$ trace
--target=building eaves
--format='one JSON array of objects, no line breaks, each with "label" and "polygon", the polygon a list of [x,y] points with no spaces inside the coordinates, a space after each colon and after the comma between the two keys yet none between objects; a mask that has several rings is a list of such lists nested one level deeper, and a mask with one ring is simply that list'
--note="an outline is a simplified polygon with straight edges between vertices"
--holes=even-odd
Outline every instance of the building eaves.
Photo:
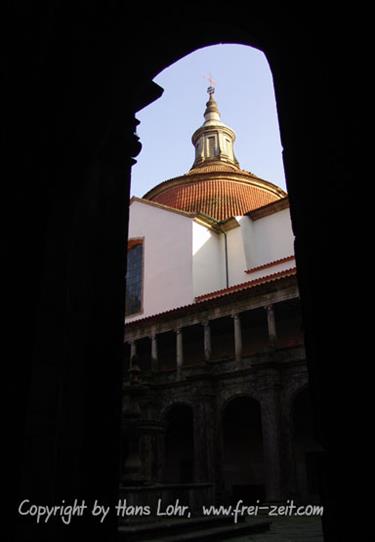
[{"label": "building eaves", "polygon": [[267,204],[263,206],[248,212],[246,215],[250,217],[254,221],[267,216],[271,215],[287,208],[289,208],[289,196],[282,197],[283,198]]},{"label": "building eaves", "polygon": [[295,260],[295,256],[293,255],[289,255],[291,256],[286,257],[276,260],[254,267],[245,270],[245,273],[250,274],[254,272],[281,264],[290,261]]},{"label": "building eaves", "polygon": [[168,206],[164,204],[141,198],[134,196],[132,196],[129,205],[130,205],[134,202],[136,202],[154,207],[180,215],[193,219],[196,215],[196,213],[185,211]]},{"label": "building eaves", "polygon": [[213,230],[218,233],[222,233],[223,231],[227,231],[236,227],[240,225],[234,217],[221,221],[219,221],[205,213],[201,212],[190,212],[177,209],[154,201],[136,197],[137,196],[133,196],[130,200],[130,205],[134,202],[141,203],[180,215],[184,216],[193,220],[200,224]]},{"label": "building eaves", "polygon": [[263,277],[227,288],[223,289],[196,297],[194,303],[178,307],[129,322],[125,322],[125,326],[130,329],[142,324],[148,323],[164,318],[177,317],[198,309],[203,310],[207,308],[212,303],[224,297],[229,301],[234,296],[240,293],[245,292],[253,288],[261,288],[271,284],[285,281],[296,276],[296,268],[295,267],[268,275]]},{"label": "building eaves", "polygon": [[297,268],[293,267],[286,270],[281,271],[239,284],[223,289],[199,296],[195,298],[196,302],[201,302],[206,300],[225,296],[235,292],[248,289],[253,287],[280,279],[285,277],[292,276],[296,274],[296,269]]}]

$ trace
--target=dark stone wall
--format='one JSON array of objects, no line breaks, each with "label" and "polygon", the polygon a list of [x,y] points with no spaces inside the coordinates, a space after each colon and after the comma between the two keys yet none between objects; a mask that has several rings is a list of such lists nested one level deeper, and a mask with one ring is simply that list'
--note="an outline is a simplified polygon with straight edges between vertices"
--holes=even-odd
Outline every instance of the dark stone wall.
[{"label": "dark stone wall", "polygon": [[[341,445],[349,430],[353,441],[363,441],[365,434],[353,422],[365,408],[355,400],[347,401],[348,389],[353,394],[362,384],[361,371],[351,371],[351,363],[359,359],[363,335],[354,325],[362,323],[358,303],[363,285],[350,276],[356,295],[348,295],[348,277],[342,270],[354,241],[363,232],[353,223],[343,236],[342,224],[359,209],[356,166],[362,157],[359,107],[365,80],[359,61],[362,54],[356,12],[331,18],[323,11],[297,16],[267,13],[263,18],[253,14],[248,6],[232,5],[232,11],[186,5],[137,7],[114,1],[101,4],[77,2],[72,5],[55,1],[37,5],[22,0],[13,5],[8,21],[8,63],[3,63],[6,85],[4,135],[9,148],[5,156],[3,184],[4,217],[9,251],[4,261],[5,367],[4,383],[10,392],[6,407],[11,429],[6,441],[15,502],[27,497],[44,504],[74,497],[93,498],[109,503],[116,497],[119,467],[121,362],[127,208],[131,160],[139,151],[133,113],[157,98],[161,91],[150,81],[157,72],[198,47],[219,42],[236,42],[257,46],[267,54],[274,80],[293,224],[317,436],[327,451],[322,467],[323,502],[327,505],[325,524],[326,540],[341,540],[349,531],[351,517],[342,525],[340,511],[350,498],[349,483],[361,494],[359,473],[351,468],[353,455]],[[71,540],[80,538],[114,540],[115,522],[81,521],[69,528],[55,521],[38,528],[13,516],[12,532],[17,540]]]}]

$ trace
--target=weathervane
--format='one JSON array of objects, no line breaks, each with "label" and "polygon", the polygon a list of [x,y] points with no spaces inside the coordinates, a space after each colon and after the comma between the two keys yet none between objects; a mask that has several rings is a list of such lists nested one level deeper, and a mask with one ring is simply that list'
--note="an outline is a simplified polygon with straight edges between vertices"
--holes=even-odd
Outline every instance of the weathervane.
[{"label": "weathervane", "polygon": [[207,90],[207,91],[210,96],[214,94],[215,90],[216,81],[213,79],[211,74],[210,74],[207,76],[204,77],[209,81],[210,85]]}]

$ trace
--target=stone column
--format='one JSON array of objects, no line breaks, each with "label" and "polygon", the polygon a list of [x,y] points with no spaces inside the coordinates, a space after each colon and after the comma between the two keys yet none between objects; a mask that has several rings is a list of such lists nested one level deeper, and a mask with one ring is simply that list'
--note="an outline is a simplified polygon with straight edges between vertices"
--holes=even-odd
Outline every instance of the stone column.
[{"label": "stone column", "polygon": [[205,437],[205,442],[207,462],[205,475],[208,482],[214,483],[215,479],[216,458],[217,436],[217,425],[216,410],[215,406],[216,402],[216,398],[215,394],[207,393],[203,404],[205,417],[204,419],[206,436]]},{"label": "stone column", "polygon": [[129,374],[129,379],[130,383],[135,383],[139,381],[140,377],[140,369],[138,364],[136,348],[136,344],[134,340],[130,342],[130,353]]},{"label": "stone column", "polygon": [[139,424],[141,417],[141,411],[138,398],[145,392],[144,387],[136,383],[123,385],[122,421],[122,431],[126,436],[128,444],[128,452],[123,464],[122,474],[121,478],[124,485],[130,485],[137,484],[144,480],[144,470],[139,448],[140,440]]},{"label": "stone column", "polygon": [[204,353],[206,362],[208,362],[211,358],[212,353],[211,342],[211,332],[210,328],[209,321],[205,321],[204,323],[203,321],[204,333]]},{"label": "stone column", "polygon": [[162,466],[161,447],[161,437],[164,437],[164,428],[162,424],[156,420],[144,420],[140,426],[140,441],[139,445],[140,455],[143,467],[144,479],[148,483],[153,483],[160,482],[162,476],[161,472]]},{"label": "stone column", "polygon": [[158,441],[157,445],[158,447],[157,474],[158,478],[157,479],[159,483],[165,483],[166,475],[166,432],[167,428],[165,424],[161,422],[161,429],[158,436]]},{"label": "stone column", "polygon": [[133,366],[133,361],[136,356],[136,344],[134,340],[130,342],[130,370]]},{"label": "stone column", "polygon": [[267,320],[268,330],[269,342],[272,347],[276,347],[277,338],[275,316],[273,305],[266,305],[265,309],[267,313]]},{"label": "stone column", "polygon": [[159,368],[158,359],[157,339],[155,330],[153,330],[151,336],[151,368],[153,372],[157,372]]},{"label": "stone column", "polygon": [[234,323],[234,339],[235,357],[235,361],[238,362],[241,360],[242,354],[242,345],[241,324],[239,314],[233,314],[232,316]]},{"label": "stone column", "polygon": [[183,356],[183,339],[181,327],[176,330],[176,380],[180,380],[182,376]]},{"label": "stone column", "polygon": [[215,418],[216,421],[215,426],[215,454],[214,471],[215,493],[215,500],[220,504],[226,501],[226,490],[224,480],[224,446],[223,423],[223,405],[221,399],[216,409]]},{"label": "stone column", "polygon": [[205,441],[206,434],[205,427],[205,419],[203,406],[200,399],[199,401],[195,403],[194,409],[193,428],[194,461],[193,482],[201,482],[205,480],[206,453],[207,449]]},{"label": "stone column", "polygon": [[194,476],[193,481],[196,483],[210,483],[211,485],[207,487],[201,497],[204,501],[198,500],[193,496],[192,506],[201,513],[201,505],[205,504],[209,505],[215,502],[215,478],[216,456],[217,447],[215,410],[214,406],[215,396],[210,393],[204,393],[198,396],[194,406]]},{"label": "stone column", "polygon": [[281,465],[280,432],[280,411],[279,388],[276,383],[270,387],[262,390],[261,411],[264,461],[265,481],[266,501],[280,501],[282,497],[281,480]]}]

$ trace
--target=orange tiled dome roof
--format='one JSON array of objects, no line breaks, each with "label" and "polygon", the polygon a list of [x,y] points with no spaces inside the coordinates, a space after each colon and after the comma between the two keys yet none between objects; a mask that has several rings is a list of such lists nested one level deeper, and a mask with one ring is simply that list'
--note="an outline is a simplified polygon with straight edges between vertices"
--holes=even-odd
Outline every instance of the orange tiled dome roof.
[{"label": "orange tiled dome roof", "polygon": [[147,199],[173,208],[190,212],[199,212],[204,213],[219,221],[235,216],[241,216],[253,210],[280,199],[286,196],[285,192],[277,186],[231,164],[217,162],[201,167],[192,168],[189,173],[183,176],[168,180],[156,186],[143,197]]},{"label": "orange tiled dome roof", "polygon": [[219,221],[242,215],[285,197],[286,193],[274,184],[259,178],[247,171],[241,169],[234,153],[233,144],[236,137],[234,131],[222,122],[217,104],[214,98],[215,89],[211,86],[207,90],[209,97],[204,115],[205,121],[201,127],[192,134],[192,142],[195,148],[195,158],[192,169],[185,175],[161,183],[147,193],[144,198],[182,211],[203,213]]}]

